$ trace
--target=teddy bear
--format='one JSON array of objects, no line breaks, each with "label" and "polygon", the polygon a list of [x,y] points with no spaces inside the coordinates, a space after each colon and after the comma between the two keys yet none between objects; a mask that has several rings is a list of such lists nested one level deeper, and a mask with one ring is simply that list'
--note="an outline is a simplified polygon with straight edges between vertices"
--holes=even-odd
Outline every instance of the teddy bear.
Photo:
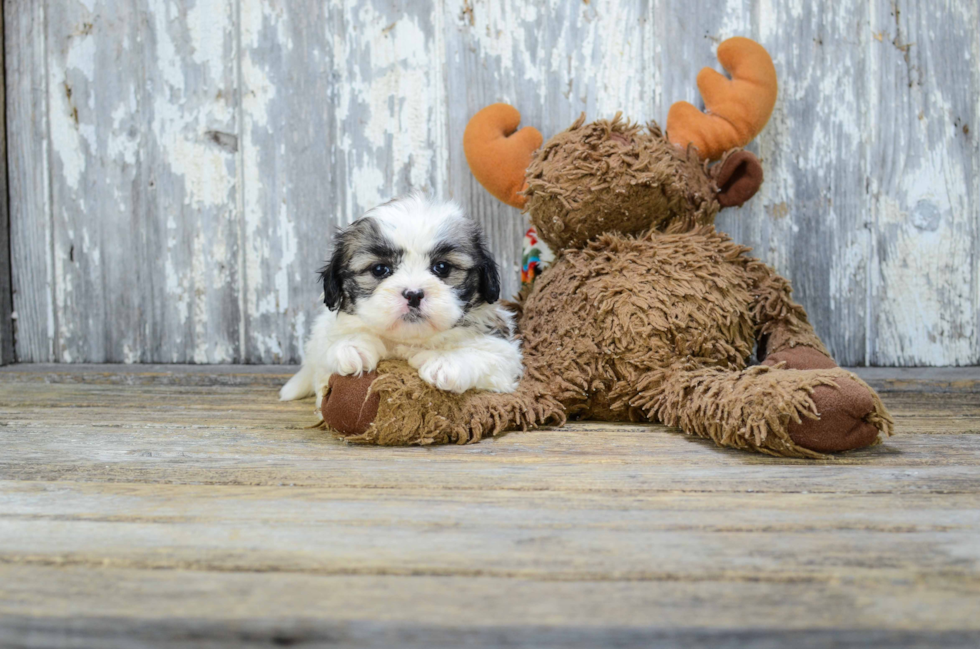
[{"label": "teddy bear", "polygon": [[764,178],[760,160],[742,148],[760,132],[774,108],[777,90],[776,70],[765,48],[750,39],[735,37],[720,43],[717,58],[732,78],[706,67],[696,79],[707,110],[680,101],[670,108],[665,132],[654,121],[643,127],[617,116],[586,123],[584,116],[546,142],[534,127],[518,128],[521,114],[508,104],[493,104],[476,113],[465,129],[463,147],[473,175],[495,198],[527,212],[539,238],[551,248],[555,259],[512,303],[523,347],[525,372],[517,390],[510,394],[470,391],[460,395],[440,391],[426,383],[403,361],[382,362],[375,372],[356,377],[333,377],[318,409],[323,426],[352,442],[388,445],[468,443],[501,433],[584,419],[614,422],[659,422],[724,446],[786,457],[820,458],[829,453],[871,446],[892,432],[893,422],[877,393],[855,375],[838,367],[809,323],[804,309],[792,300],[789,282],[713,226],[719,209],[744,205],[758,190]]}]

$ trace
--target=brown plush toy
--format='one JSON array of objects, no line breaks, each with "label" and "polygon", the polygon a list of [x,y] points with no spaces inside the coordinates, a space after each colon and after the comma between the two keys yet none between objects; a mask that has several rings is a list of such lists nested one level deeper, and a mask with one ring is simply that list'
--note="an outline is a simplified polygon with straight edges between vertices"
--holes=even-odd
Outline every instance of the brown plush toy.
[{"label": "brown plush toy", "polygon": [[[545,143],[534,128],[517,129],[521,117],[513,107],[497,103],[475,114],[464,134],[465,155],[475,176],[498,199],[528,211],[539,236],[554,249],[556,260],[516,303],[526,372],[516,393],[444,393],[424,383],[405,362],[383,362],[376,373],[360,378],[333,377],[322,411],[325,425],[351,441],[388,445],[472,442],[505,431],[565,422],[566,418],[661,422],[728,446],[784,456],[809,457],[872,445],[893,429],[891,419],[877,394],[856,376],[837,367],[808,322],[804,310],[791,299],[790,283],[712,226],[719,208],[744,204],[758,189],[764,174],[754,155],[740,149],[762,129],[776,101],[776,74],[771,59],[761,45],[742,37],[722,42],[717,55],[732,79],[706,68],[697,79],[708,113],[681,102],[670,109],[666,137],[654,122],[643,128],[617,117],[585,124],[583,117]],[[746,366],[755,350],[763,364]]]}]

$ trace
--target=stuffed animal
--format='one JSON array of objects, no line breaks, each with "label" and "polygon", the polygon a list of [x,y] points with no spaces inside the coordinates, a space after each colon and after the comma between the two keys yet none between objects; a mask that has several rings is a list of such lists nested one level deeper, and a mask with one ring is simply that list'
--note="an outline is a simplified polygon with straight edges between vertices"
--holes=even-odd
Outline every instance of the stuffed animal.
[{"label": "stuffed animal", "polygon": [[[877,394],[858,377],[837,367],[792,296],[789,282],[713,227],[719,209],[742,205],[756,193],[764,177],[757,157],[741,148],[761,131],[773,109],[777,90],[776,73],[768,53],[752,40],[734,37],[719,45],[718,58],[732,79],[706,67],[697,77],[707,113],[683,102],[671,106],[665,134],[654,122],[642,128],[620,117],[586,123],[583,117],[542,145],[542,136],[533,128],[518,129],[520,115],[513,107],[499,103],[478,111],[466,128],[463,145],[472,172],[490,193],[507,204],[527,211],[539,237],[554,250],[555,260],[515,303],[526,371],[516,393],[444,393],[428,385],[404,362],[384,362],[375,373],[359,377],[333,377],[320,411],[325,425],[350,441],[385,445],[467,443],[506,431],[561,424],[571,418],[608,421],[659,422],[715,441],[719,445],[790,457],[821,457],[825,453],[870,446],[892,431],[892,421]],[[762,364],[747,366],[754,352]]]}]

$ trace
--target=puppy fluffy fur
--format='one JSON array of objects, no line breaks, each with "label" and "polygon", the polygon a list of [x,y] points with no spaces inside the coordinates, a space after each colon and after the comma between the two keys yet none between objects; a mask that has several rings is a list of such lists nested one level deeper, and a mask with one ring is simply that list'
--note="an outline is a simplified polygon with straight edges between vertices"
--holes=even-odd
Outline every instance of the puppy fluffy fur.
[{"label": "puppy fluffy fur", "polygon": [[431,200],[418,193],[377,206],[339,234],[331,260],[321,272],[325,310],[318,316],[306,346],[303,367],[280,391],[281,400],[299,399],[316,393],[318,410],[331,375],[357,375],[374,370],[380,360],[394,358],[405,359],[425,381],[443,390],[460,393],[472,388],[497,392],[514,392],[523,371],[519,340],[515,340],[512,314],[499,305],[499,274],[495,263],[486,248],[482,232],[475,222],[465,218],[458,204]]}]

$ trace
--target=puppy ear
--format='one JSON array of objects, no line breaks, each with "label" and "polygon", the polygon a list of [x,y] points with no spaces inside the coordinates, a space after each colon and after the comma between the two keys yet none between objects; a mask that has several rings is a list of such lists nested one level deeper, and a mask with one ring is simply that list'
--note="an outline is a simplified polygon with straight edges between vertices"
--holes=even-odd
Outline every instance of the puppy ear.
[{"label": "puppy ear", "polygon": [[345,228],[336,233],[333,252],[329,263],[319,271],[323,289],[324,303],[330,311],[349,309],[356,300],[355,292],[349,284],[345,292],[345,284],[353,274],[348,267],[353,252],[372,243],[377,246],[381,236],[378,224],[374,218],[366,215]]},{"label": "puppy ear", "polygon": [[320,270],[320,279],[322,283],[324,304],[329,310],[334,311],[342,308],[344,300],[342,271],[344,263],[345,251],[342,238],[339,238],[329,263]]},{"label": "puppy ear", "polygon": [[486,303],[495,303],[500,297],[500,279],[497,264],[487,249],[482,237],[478,234],[475,238],[475,248],[476,266],[479,278],[478,287],[478,292]]}]

